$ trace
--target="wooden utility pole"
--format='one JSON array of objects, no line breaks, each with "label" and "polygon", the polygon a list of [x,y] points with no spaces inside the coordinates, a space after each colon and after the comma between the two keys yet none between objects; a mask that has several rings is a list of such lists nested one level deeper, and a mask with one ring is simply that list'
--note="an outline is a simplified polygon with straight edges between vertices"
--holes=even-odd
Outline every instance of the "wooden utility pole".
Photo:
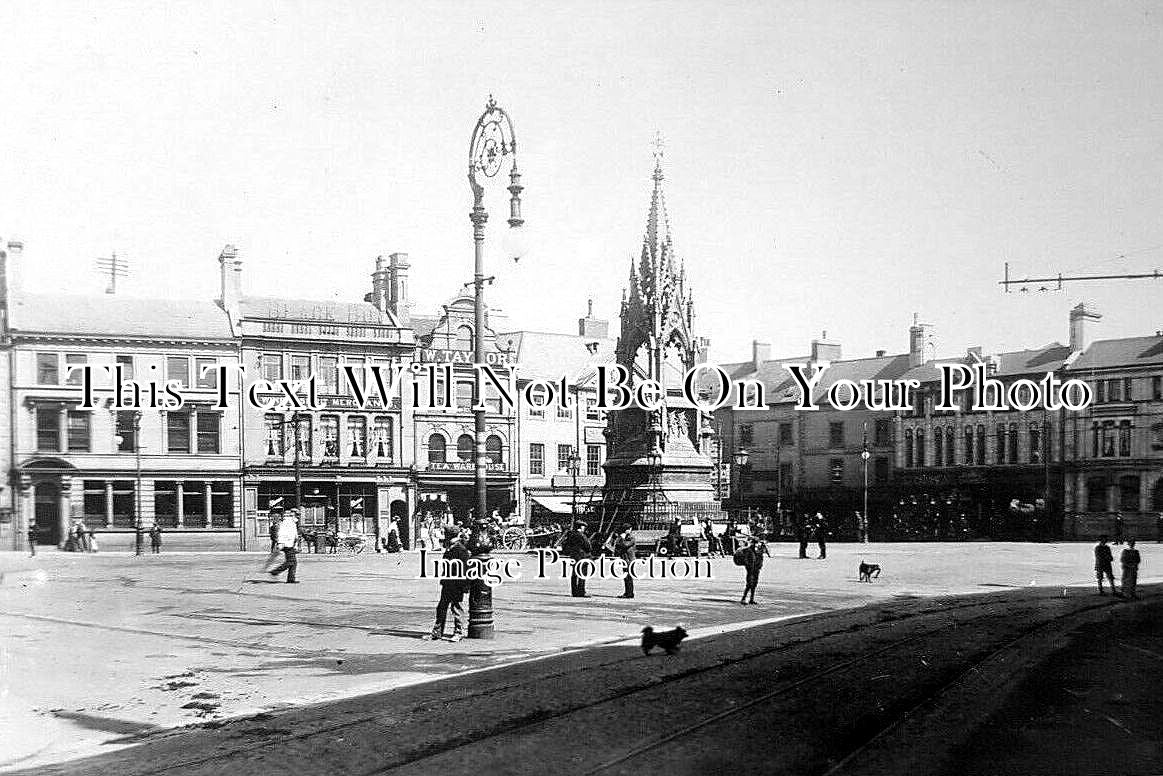
[{"label": "wooden utility pole", "polygon": [[106,290],[107,294],[116,294],[117,277],[125,277],[128,273],[128,264],[124,259],[119,258],[114,251],[109,258],[100,258],[96,259],[95,264],[96,268],[104,275],[108,275],[109,281]]}]

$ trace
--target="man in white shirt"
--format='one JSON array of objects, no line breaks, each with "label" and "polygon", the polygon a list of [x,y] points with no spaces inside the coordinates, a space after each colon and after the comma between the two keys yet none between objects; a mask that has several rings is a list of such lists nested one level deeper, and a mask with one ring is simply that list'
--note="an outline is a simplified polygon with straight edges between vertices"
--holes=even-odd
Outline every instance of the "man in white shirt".
[{"label": "man in white shirt", "polygon": [[283,563],[268,573],[275,577],[287,570],[287,583],[297,583],[296,577],[297,563],[298,518],[298,509],[290,509],[284,515],[283,519],[279,522],[276,535],[277,546],[282,550],[285,559]]}]

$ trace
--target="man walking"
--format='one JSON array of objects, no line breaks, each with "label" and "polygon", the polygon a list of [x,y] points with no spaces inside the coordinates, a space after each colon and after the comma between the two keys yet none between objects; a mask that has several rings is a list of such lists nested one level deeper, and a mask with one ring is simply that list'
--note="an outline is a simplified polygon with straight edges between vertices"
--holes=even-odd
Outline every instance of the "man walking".
[{"label": "man walking", "polygon": [[35,522],[28,525],[27,538],[29,547],[30,557],[35,557],[37,553],[37,544],[39,540],[39,528]]},{"label": "man walking", "polygon": [[798,557],[801,559],[807,559],[808,535],[808,517],[805,513],[797,522],[796,527],[797,540],[799,545],[799,553]]},{"label": "man walking", "polygon": [[1100,595],[1105,595],[1103,584],[1104,575],[1109,581],[1112,594],[1117,596],[1118,592],[1115,586],[1112,567],[1113,559],[1111,548],[1107,543],[1109,537],[1105,534],[1100,536],[1098,544],[1094,547],[1095,571]]},{"label": "man walking", "polygon": [[753,538],[749,547],[743,550],[744,558],[744,566],[746,574],[745,588],[741,601],[741,605],[756,605],[755,593],[764,561],[764,556],[770,556],[766,546],[759,538]]},{"label": "man walking", "polygon": [[298,513],[297,509],[288,510],[278,525],[276,537],[277,545],[284,555],[284,562],[269,572],[272,577],[276,577],[284,571],[288,572],[286,582],[293,584],[298,583],[296,576],[297,567]]},{"label": "man walking", "polygon": [[447,526],[444,530],[446,548],[442,560],[450,562],[449,571],[460,578],[444,578],[440,580],[441,594],[437,607],[434,624],[431,632],[424,639],[436,641],[442,640],[448,612],[452,612],[454,629],[450,641],[457,642],[464,637],[465,620],[463,606],[463,599],[469,588],[469,580],[464,578],[470,554],[461,540],[461,531],[454,526]]},{"label": "man walking", "polygon": [[622,533],[615,539],[614,546],[615,555],[626,563],[627,569],[624,579],[624,593],[619,597],[627,599],[635,598],[634,579],[628,570],[636,557],[636,540],[632,531],[631,523],[623,523],[622,528]]},{"label": "man walking", "polygon": [[585,533],[586,523],[577,520],[571,530],[563,537],[561,546],[562,554],[574,560],[571,576],[571,597],[588,597],[586,592],[585,579],[578,574],[578,563],[582,560],[592,558],[592,548],[590,542]]},{"label": "man walking", "polygon": [[814,529],[815,537],[819,551],[819,559],[826,559],[826,544],[828,533],[828,522],[821,512],[817,512]]},{"label": "man walking", "polygon": [[1136,539],[1128,539],[1126,548],[1121,552],[1120,561],[1122,572],[1121,588],[1123,596],[1130,599],[1137,599],[1137,578],[1141,557],[1139,552],[1136,548]]},{"label": "man walking", "polygon": [[151,547],[152,554],[160,554],[162,543],[162,528],[155,522],[149,532]]}]

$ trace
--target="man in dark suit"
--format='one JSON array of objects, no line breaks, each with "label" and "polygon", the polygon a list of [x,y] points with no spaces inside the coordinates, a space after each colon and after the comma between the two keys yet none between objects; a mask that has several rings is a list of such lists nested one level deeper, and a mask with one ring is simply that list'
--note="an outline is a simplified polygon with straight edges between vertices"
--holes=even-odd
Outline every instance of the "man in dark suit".
[{"label": "man in dark suit", "polygon": [[616,556],[624,561],[627,567],[627,571],[624,580],[624,593],[619,597],[629,599],[635,598],[634,579],[628,570],[636,557],[636,539],[633,534],[631,524],[625,522],[622,526],[622,532],[614,539],[614,550]]},{"label": "man in dark suit", "polygon": [[585,532],[586,524],[581,521],[577,521],[569,532],[563,537],[561,546],[562,554],[574,560],[573,568],[571,576],[571,596],[576,597],[588,597],[585,588],[585,579],[578,574],[577,566],[579,561],[592,558],[592,549],[591,544]]},{"label": "man in dark suit", "polygon": [[452,610],[454,629],[450,641],[457,642],[463,638],[465,626],[463,599],[469,588],[470,581],[464,578],[470,556],[469,551],[461,540],[461,530],[454,526],[446,526],[444,542],[446,548],[443,556],[443,560],[453,562],[453,573],[459,573],[460,579],[445,578],[440,580],[441,594],[436,611],[435,620],[431,633],[424,638],[428,640],[442,640],[448,611]]}]

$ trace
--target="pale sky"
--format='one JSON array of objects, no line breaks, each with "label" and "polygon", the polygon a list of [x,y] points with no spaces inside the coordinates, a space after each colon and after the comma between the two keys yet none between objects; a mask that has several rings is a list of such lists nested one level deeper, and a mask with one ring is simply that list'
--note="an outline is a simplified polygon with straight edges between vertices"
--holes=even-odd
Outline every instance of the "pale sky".
[{"label": "pale sky", "polygon": [[[825,328],[850,357],[905,350],[913,311],[933,327],[937,354],[1032,347],[1067,338],[1067,310],[1083,298],[1103,312],[1100,337],[1149,334],[1163,328],[1163,281],[1076,284],[1059,293],[1003,293],[997,284],[1007,259],[1016,275],[1149,271],[1163,264],[1163,8],[1153,3],[884,2],[284,3],[235,1],[218,3],[6,3],[0,6],[0,237],[25,241],[27,287],[91,294],[104,288],[92,261],[115,250],[132,264],[125,295],[213,298],[217,293],[217,254],[226,242],[239,246],[246,293],[362,299],[376,254],[410,253],[416,313],[432,314],[473,272],[466,146],[490,92],[517,123],[531,253],[518,265],[492,257],[493,294],[519,328],[572,332],[589,296],[598,314],[612,318],[645,227],[655,131],[666,139],[666,191],[674,239],[694,289],[699,334],[711,337],[713,360],[748,359],[753,337],[772,342],[776,355],[798,355]],[[490,191],[488,239],[497,247],[507,226],[503,182]]]}]

